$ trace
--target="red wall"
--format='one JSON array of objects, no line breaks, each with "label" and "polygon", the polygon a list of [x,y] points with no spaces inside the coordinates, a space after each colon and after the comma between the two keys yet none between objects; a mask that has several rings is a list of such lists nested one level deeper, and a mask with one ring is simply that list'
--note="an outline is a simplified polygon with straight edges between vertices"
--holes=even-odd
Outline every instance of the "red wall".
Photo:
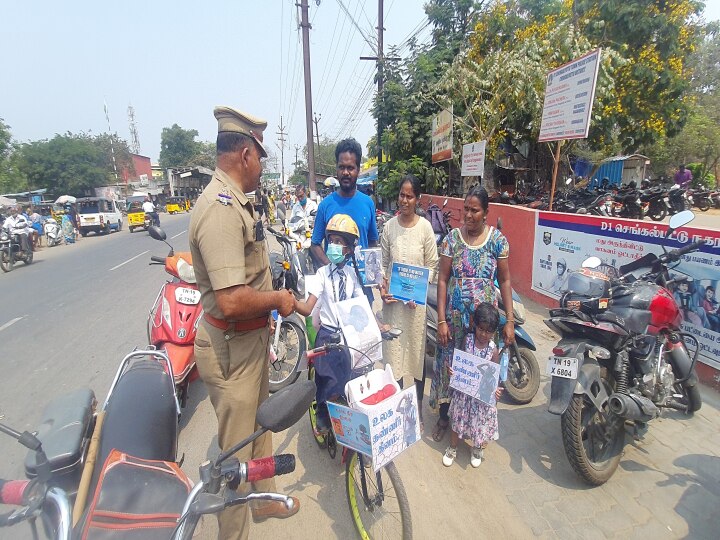
[{"label": "red wall", "polygon": [[149,157],[139,155],[135,154],[131,154],[132,159],[135,170],[135,178],[139,178],[143,174],[147,175],[148,181],[152,179],[152,174],[151,161]]}]

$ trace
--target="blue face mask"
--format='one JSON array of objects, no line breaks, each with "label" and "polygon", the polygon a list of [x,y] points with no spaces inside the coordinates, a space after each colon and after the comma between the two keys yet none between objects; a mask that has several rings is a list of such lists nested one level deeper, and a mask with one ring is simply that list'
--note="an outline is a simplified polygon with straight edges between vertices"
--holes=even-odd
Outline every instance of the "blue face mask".
[{"label": "blue face mask", "polygon": [[343,246],[341,245],[329,243],[326,249],[326,254],[328,258],[332,263],[336,264],[340,264],[345,260],[345,256],[343,253]]},{"label": "blue face mask", "polygon": [[305,198],[299,200],[299,203],[302,205],[300,206],[305,206],[307,201],[307,200],[306,196]]}]

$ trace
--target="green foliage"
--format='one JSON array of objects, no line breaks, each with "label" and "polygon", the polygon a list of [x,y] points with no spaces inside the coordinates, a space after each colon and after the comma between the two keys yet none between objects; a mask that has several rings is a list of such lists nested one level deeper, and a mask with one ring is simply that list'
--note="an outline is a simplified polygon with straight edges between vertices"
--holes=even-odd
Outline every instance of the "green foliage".
[{"label": "green foliage", "polygon": [[24,178],[20,175],[17,169],[17,154],[16,150],[17,146],[12,139],[10,127],[0,118],[0,193],[11,193],[24,191],[27,185]]},{"label": "green foliage", "polygon": [[212,170],[216,165],[216,143],[212,142],[203,142],[201,141],[196,143],[195,153],[191,159],[192,166],[202,166]]},{"label": "green foliage", "polygon": [[690,170],[693,176],[693,185],[708,188],[715,188],[716,184],[716,180],[714,175],[710,173],[706,166],[702,163],[690,163],[685,166]]},{"label": "green foliage", "polygon": [[18,149],[17,169],[27,180],[27,184],[30,189],[47,188],[51,193],[60,194],[83,195],[96,187],[105,185],[115,181],[108,166],[107,156],[103,148],[93,138],[83,134],[77,135],[69,133],[63,135],[56,135],[53,139],[36,141],[23,145]]},{"label": "green foliage", "polygon": [[200,151],[199,144],[195,139],[198,135],[198,131],[193,129],[186,130],[182,128],[177,124],[173,124],[171,128],[163,128],[161,135],[161,149],[159,159],[160,166],[164,169],[175,167],[187,167],[196,165],[193,161]]}]

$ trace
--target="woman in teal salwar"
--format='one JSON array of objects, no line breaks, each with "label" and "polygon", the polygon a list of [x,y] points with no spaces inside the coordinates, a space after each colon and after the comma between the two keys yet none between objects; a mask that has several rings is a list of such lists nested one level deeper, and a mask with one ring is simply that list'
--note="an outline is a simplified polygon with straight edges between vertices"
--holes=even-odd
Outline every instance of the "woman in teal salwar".
[{"label": "woman in teal salwar", "polygon": [[[438,285],[438,321],[436,358],[429,400],[430,406],[439,409],[439,418],[433,432],[433,440],[441,441],[450,424],[448,413],[450,402],[449,384],[452,364],[453,349],[462,347],[464,337],[470,331],[473,312],[481,302],[490,302],[497,307],[498,301],[494,280],[497,276],[503,303],[507,306],[512,306],[512,293],[508,260],[509,254],[509,245],[506,238],[495,228],[486,223],[488,208],[488,195],[485,189],[476,187],[469,192],[464,201],[464,222],[463,227],[451,230],[441,245]],[[514,342],[514,318],[511,312],[503,329],[503,336],[506,344]]]}]

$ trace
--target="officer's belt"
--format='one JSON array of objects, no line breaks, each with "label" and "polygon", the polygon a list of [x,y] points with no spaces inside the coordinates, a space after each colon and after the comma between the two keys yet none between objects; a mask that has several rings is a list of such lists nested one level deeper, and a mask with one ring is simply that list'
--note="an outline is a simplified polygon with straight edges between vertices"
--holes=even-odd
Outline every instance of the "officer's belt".
[{"label": "officer's belt", "polygon": [[206,313],[204,313],[203,317],[209,324],[221,330],[225,331],[231,329],[241,332],[259,329],[268,325],[268,317],[267,315],[253,319],[238,321],[229,321],[217,319]]}]

